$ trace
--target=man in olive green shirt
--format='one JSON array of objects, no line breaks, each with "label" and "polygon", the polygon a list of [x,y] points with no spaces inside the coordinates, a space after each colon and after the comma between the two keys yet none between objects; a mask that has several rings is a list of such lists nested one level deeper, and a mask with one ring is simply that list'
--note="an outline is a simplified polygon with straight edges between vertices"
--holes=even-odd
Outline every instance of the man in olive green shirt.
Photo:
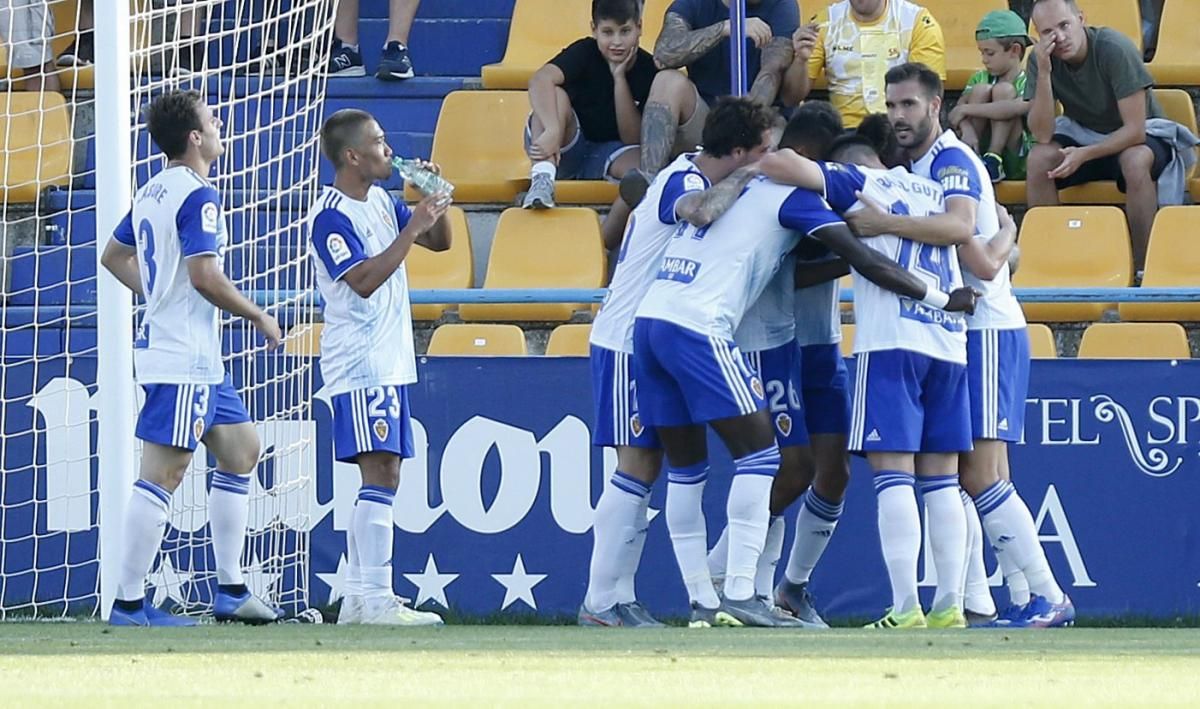
[{"label": "man in olive green shirt", "polygon": [[[1036,142],[1027,161],[1027,201],[1030,206],[1058,204],[1058,189],[1094,181],[1115,180],[1126,196],[1126,210],[1131,232],[1134,265],[1139,272],[1143,267],[1151,227],[1159,203],[1155,181],[1175,156],[1168,142],[1146,134],[1146,120],[1164,115],[1152,93],[1153,80],[1131,40],[1109,28],[1087,26],[1075,0],[1035,0],[1032,17],[1040,37],[1027,64],[1026,100],[1030,101],[1027,124]],[[1105,135],[1102,141],[1085,146],[1056,130],[1055,101],[1063,104],[1063,115],[1084,128]]]}]

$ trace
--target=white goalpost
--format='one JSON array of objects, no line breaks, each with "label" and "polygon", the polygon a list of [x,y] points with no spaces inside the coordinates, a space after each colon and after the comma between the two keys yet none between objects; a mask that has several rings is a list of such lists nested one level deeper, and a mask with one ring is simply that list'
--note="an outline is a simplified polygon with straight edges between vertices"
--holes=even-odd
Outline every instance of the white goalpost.
[{"label": "white goalpost", "polygon": [[[0,328],[0,418],[0,619],[106,615],[114,595],[123,511],[138,471],[140,448],[132,433],[141,395],[133,381],[132,333],[142,305],[99,265],[99,255],[138,187],[165,165],[142,124],[140,108],[166,89],[199,90],[222,117],[225,152],[210,177],[222,197],[229,237],[224,267],[239,288],[269,307],[289,335],[282,350],[269,354],[246,323],[226,317],[222,324],[226,364],[259,430],[263,451],[251,484],[250,525],[243,563],[251,589],[294,612],[308,604],[308,531],[315,522],[315,425],[310,412],[314,363],[297,340],[306,340],[314,315],[303,295],[311,278],[301,232],[303,217],[318,183],[318,142],[335,0],[97,0],[92,31],[86,0],[52,0],[43,18],[31,18],[49,61],[29,66],[29,18],[0,16],[0,37],[9,59],[0,118],[5,260]],[[172,502],[166,537],[148,582],[147,599],[185,613],[205,613],[217,585],[205,504],[212,468],[202,445]]]}]

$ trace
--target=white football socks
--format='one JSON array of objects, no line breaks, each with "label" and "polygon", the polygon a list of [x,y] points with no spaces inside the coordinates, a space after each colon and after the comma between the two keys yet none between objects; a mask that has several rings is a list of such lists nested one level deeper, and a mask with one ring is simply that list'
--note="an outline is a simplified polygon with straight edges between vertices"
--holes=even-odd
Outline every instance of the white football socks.
[{"label": "white football socks", "polygon": [[131,497],[126,509],[123,534],[123,553],[120,566],[116,597],[123,601],[137,601],[145,596],[145,579],[159,553],[168,516],[171,493],[155,483],[139,479],[134,483]]},{"label": "white football socks", "polygon": [[796,530],[784,576],[792,583],[800,584],[808,582],[812,572],[828,545],[843,510],[843,502],[834,503],[822,497],[811,488],[804,494],[802,505],[797,515]]},{"label": "white football socks", "polygon": [[363,597],[367,599],[387,597],[393,595],[392,564],[394,527],[393,507],[395,491],[381,486],[363,485],[359,490],[353,522],[355,541],[358,553]]},{"label": "white football socks", "polygon": [[248,514],[248,495],[250,483],[250,476],[216,471],[212,477],[212,488],[209,495],[208,508],[210,528],[219,585],[243,585],[244,581],[241,564],[247,528]]},{"label": "white football socks", "polygon": [[759,560],[763,553],[770,516],[769,505],[771,487],[780,464],[780,453],[776,444],[764,449],[734,460],[735,470],[727,502],[728,536],[728,552],[723,596],[734,601],[747,600],[754,596]]},{"label": "white football socks", "polygon": [[668,470],[668,489],[665,509],[668,529],[673,549],[690,602],[712,610],[719,606],[719,600],[713,586],[707,563],[707,536],[706,523],[702,507],[703,494],[708,472],[707,462],[684,468],[672,468]]},{"label": "white football socks", "polygon": [[1055,580],[1041,546],[1031,513],[1010,482],[1000,480],[975,498],[976,504],[982,516],[983,524],[998,558],[1009,556],[1013,564],[1022,571],[1031,593],[1046,597],[1051,603],[1061,603],[1064,599],[1064,593]]},{"label": "white football socks", "polygon": [[772,516],[769,521],[762,554],[760,555],[755,578],[755,595],[764,598],[772,599],[776,569],[781,556],[786,528],[786,524],[782,516]]},{"label": "white football socks", "polygon": [[958,475],[922,476],[917,478],[929,519],[930,544],[937,573],[938,583],[931,610],[936,612],[955,607],[962,609],[965,574],[967,541],[967,525],[958,483]]},{"label": "white football socks", "polygon": [[994,615],[996,611],[987,576],[984,560],[983,531],[977,510],[969,495],[964,490],[960,490],[967,527],[966,569],[964,601],[964,607],[975,613],[986,616]]},{"label": "white football socks", "polygon": [[617,583],[617,603],[630,603],[636,601],[636,577],[646,540],[650,521],[649,514],[650,495],[648,492],[640,501],[637,516],[637,535],[633,543],[622,547],[620,573]]},{"label": "white football socks", "polygon": [[646,484],[617,470],[604,488],[594,514],[593,527],[594,544],[590,563],[588,588],[584,603],[586,609],[596,612],[607,610],[619,602],[618,587],[628,567],[631,548],[637,545],[640,529],[638,517],[640,512],[644,525],[645,515],[642,505],[648,497],[650,489]]},{"label": "white football socks", "polygon": [[894,613],[906,613],[919,607],[917,587],[917,565],[921,547],[922,529],[914,489],[915,480],[913,474],[896,471],[879,471],[874,478],[878,508],[878,527],[882,551],[887,568],[892,591],[892,608]]}]

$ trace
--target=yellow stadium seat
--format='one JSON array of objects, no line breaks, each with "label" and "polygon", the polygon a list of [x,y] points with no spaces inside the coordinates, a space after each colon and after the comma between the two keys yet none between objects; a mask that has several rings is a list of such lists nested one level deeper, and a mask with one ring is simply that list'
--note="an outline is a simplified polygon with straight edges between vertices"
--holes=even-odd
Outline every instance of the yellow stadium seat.
[{"label": "yellow stadium seat", "polygon": [[[1140,53],[1143,49],[1141,15],[1137,0],[1079,0],[1078,4],[1083,12],[1085,23],[1090,26],[1102,26],[1114,29],[1127,36],[1135,45]],[[1031,20],[1030,27],[1031,36],[1037,37],[1036,28]],[[1188,2],[1188,0],[1169,0],[1173,2]]]},{"label": "yellow stadium seat", "polygon": [[433,356],[460,355],[467,356],[489,355],[496,356],[523,356],[527,354],[527,350],[524,332],[518,326],[503,324],[445,324],[435,328],[426,354]]},{"label": "yellow stadium seat", "polygon": [[[1200,206],[1177,206],[1162,208],[1156,216],[1152,230],[1142,287],[1167,288],[1200,288],[1200,251],[1195,242],[1195,229],[1200,220]],[[1200,321],[1200,303],[1121,303],[1119,309],[1122,320],[1143,321]]]},{"label": "yellow stadium seat", "polygon": [[604,180],[562,180],[555,183],[555,198],[557,203],[564,204],[610,204],[616,199],[618,192],[618,187],[617,183]]},{"label": "yellow stadium seat", "polygon": [[320,339],[323,329],[323,323],[313,323],[292,328],[286,334],[284,341],[284,352],[291,355],[302,356],[316,356],[320,354]]},{"label": "yellow stadium seat", "polygon": [[[1071,288],[1126,287],[1130,285],[1132,273],[1129,233],[1124,213],[1118,207],[1035,207],[1026,214],[1020,230],[1021,266],[1014,277],[1014,285],[1020,288]],[[1024,310],[1027,318],[1036,322],[1072,321],[1095,321],[1114,303],[1025,303]]]},{"label": "yellow stadium seat", "polygon": [[1200,46],[1200,4],[1192,0],[1169,0],[1163,7],[1156,52],[1153,60],[1148,67],[1159,85],[1178,85],[1191,86],[1200,85],[1200,61],[1197,56],[1197,50]]},{"label": "yellow stadium seat", "polygon": [[[474,285],[473,253],[468,225],[465,214],[461,208],[455,206],[448,210],[445,217],[449,221],[452,239],[451,248],[443,252],[435,252],[420,246],[414,246],[410,251],[405,262],[410,289],[457,289],[470,288]],[[412,305],[413,320],[438,320],[449,306],[443,304]]]},{"label": "yellow stadium seat", "polygon": [[[522,134],[529,109],[527,94],[523,91],[457,91],[445,96],[436,127],[432,150],[432,160],[440,165],[446,178],[456,186],[454,198],[461,203],[482,202],[511,202],[519,191],[528,187],[530,164],[523,148]],[[408,193],[410,199],[420,197],[410,186]]]},{"label": "yellow stadium seat", "polygon": [[591,324],[568,324],[558,326],[552,331],[547,344],[545,354],[549,356],[589,356],[590,350],[589,340],[591,328]]},{"label": "yellow stadium seat", "polygon": [[[484,285],[485,289],[506,288],[601,288],[606,274],[605,257],[596,211],[586,208],[562,208],[540,211],[511,208],[502,213],[493,240]],[[508,321],[568,321],[575,311],[589,307],[586,303],[548,303],[544,304],[462,304],[459,309],[460,318],[469,321],[495,320]]]},{"label": "yellow stadium seat", "polygon": [[645,0],[642,21],[642,36],[640,44],[641,48],[653,54],[655,44],[663,26],[666,12],[674,0]]},{"label": "yellow stadium seat", "polygon": [[946,47],[946,88],[961,91],[972,74],[983,67],[975,38],[975,29],[983,15],[991,11],[1008,9],[1007,0],[921,0],[918,4],[929,10],[942,29]]},{"label": "yellow stadium seat", "polygon": [[842,339],[840,345],[841,353],[843,357],[852,357],[855,333],[855,324],[841,324]]},{"label": "yellow stadium seat", "polygon": [[[1070,187],[1060,191],[1060,200],[1065,204],[1124,204],[1125,196],[1117,188],[1115,181],[1099,181],[1082,185]],[[1163,110],[1166,117],[1187,127],[1195,134],[1197,130],[1197,121],[1193,102],[1187,92],[1179,89],[1154,89],[1154,94]]]},{"label": "yellow stadium seat", "polygon": [[1057,358],[1057,348],[1053,332],[1049,327],[1043,324],[1029,324],[1027,331],[1029,338],[1032,358]]},{"label": "yellow stadium seat", "polygon": [[1089,326],[1084,333],[1078,352],[1078,358],[1103,359],[1187,359],[1191,357],[1190,348],[1186,332],[1182,326],[1176,323],[1096,323]]},{"label": "yellow stadium seat", "polygon": [[564,48],[579,38],[590,35],[590,3],[585,0],[518,0],[514,7],[505,54],[501,63],[482,66],[481,75],[483,86],[488,89],[526,89],[531,75]]},{"label": "yellow stadium seat", "polygon": [[24,92],[5,92],[0,99],[0,176],[5,201],[9,203],[34,203],[43,189],[51,185],[64,186],[69,184],[73,144],[67,107],[63,95],[56,93]]},{"label": "yellow stadium seat", "polygon": [[994,184],[994,188],[997,201],[1006,205],[1017,205],[1026,203],[1026,183],[1022,180],[1006,180],[1001,182]]}]

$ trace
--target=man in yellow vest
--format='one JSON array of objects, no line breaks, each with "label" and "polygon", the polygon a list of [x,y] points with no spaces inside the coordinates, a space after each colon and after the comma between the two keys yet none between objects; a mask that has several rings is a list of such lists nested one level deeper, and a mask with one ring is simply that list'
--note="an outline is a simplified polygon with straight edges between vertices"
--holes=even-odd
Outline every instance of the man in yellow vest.
[{"label": "man in yellow vest", "polygon": [[794,59],[785,76],[780,95],[785,105],[796,105],[807,97],[815,80],[824,75],[829,87],[830,101],[839,112],[847,128],[856,127],[867,114],[886,112],[884,75],[890,68],[908,62],[918,62],[930,66],[945,80],[945,44],[941,28],[927,9],[907,0],[840,0],[815,15],[808,25],[800,27],[793,36]]}]

